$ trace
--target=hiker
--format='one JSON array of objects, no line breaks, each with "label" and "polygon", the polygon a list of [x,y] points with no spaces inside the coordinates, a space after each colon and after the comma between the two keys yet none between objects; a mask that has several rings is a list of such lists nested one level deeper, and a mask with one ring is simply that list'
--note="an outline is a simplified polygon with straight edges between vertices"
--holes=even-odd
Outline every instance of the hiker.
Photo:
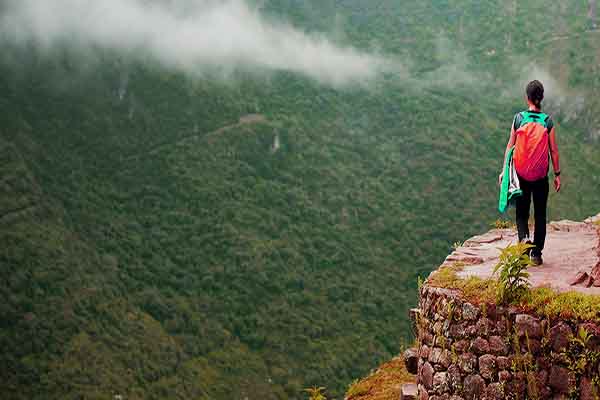
[{"label": "hiker", "polygon": [[[554,175],[554,189],[559,193],[561,186],[559,157],[554,124],[550,116],[541,112],[542,102],[544,95],[544,88],[541,82],[534,80],[529,83],[526,88],[526,98],[529,109],[515,115],[511,130],[510,138],[507,145],[504,159],[506,164],[507,155],[511,152],[522,195],[515,197],[516,219],[519,241],[525,241],[531,243],[528,223],[530,212],[531,197],[533,198],[535,227],[533,245],[530,255],[532,263],[539,265],[543,264],[542,253],[544,248],[546,233],[546,212],[549,189],[548,175],[549,169],[549,159],[552,160]],[[499,177],[499,182],[502,183],[504,168]]]}]

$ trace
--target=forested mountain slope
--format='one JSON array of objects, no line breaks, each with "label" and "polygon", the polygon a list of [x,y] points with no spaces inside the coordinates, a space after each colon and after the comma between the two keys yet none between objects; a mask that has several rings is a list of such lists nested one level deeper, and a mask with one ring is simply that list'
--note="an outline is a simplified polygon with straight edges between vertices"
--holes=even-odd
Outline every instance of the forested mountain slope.
[{"label": "forested mountain slope", "polygon": [[346,384],[399,351],[402,340],[411,340],[406,312],[415,302],[417,276],[427,274],[447,253],[452,243],[486,229],[496,217],[496,182],[512,116],[522,108],[523,83],[536,76],[548,85],[547,104],[557,123],[563,167],[564,192],[550,197],[549,217],[580,219],[597,211],[600,180],[599,36],[586,1],[517,1],[271,0],[255,4],[267,18],[284,19],[300,29],[333,37],[337,42],[381,54],[395,66],[364,85],[332,87],[289,72],[266,73],[234,72],[228,77],[192,76],[108,49],[92,49],[83,57],[78,50],[60,47],[51,52],[3,41],[0,59],[0,260],[1,276],[0,380],[3,398],[107,398],[120,393],[124,398],[239,399],[300,399],[306,386],[327,385],[331,395],[340,397]]}]

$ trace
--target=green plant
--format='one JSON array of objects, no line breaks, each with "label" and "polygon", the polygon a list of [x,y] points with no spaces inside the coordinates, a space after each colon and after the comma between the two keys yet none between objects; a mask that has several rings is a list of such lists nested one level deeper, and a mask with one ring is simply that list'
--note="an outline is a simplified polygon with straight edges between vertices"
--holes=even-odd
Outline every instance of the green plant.
[{"label": "green plant", "polygon": [[592,335],[590,333],[585,327],[581,326],[578,330],[577,334],[578,335],[571,338],[571,342],[576,343],[580,345],[584,348],[588,346],[587,345]]},{"label": "green plant", "polygon": [[349,398],[360,396],[364,395],[364,394],[368,393],[369,387],[369,386],[364,385],[360,384],[363,382],[359,379],[354,379],[348,387],[346,394],[346,397]]},{"label": "green plant", "polygon": [[[565,353],[568,360],[567,365],[568,368],[574,375],[577,380],[588,371],[590,366],[597,365],[597,362],[600,356],[600,352],[593,350],[588,346],[589,342],[593,335],[588,330],[583,327],[580,327],[575,335],[570,336],[569,346]],[[579,398],[579,389],[574,386],[570,388],[570,398]],[[592,389],[594,393],[594,398],[597,398],[596,389],[598,380],[595,376],[592,381]]]},{"label": "green plant", "polygon": [[325,387],[311,387],[313,388],[308,388],[303,391],[307,392],[309,395],[309,400],[327,400],[327,398],[325,394]]},{"label": "green plant", "polygon": [[452,322],[454,318],[454,313],[455,307],[453,303],[451,302],[450,301],[447,305],[447,318],[449,322]]},{"label": "green plant", "polygon": [[452,249],[456,250],[461,247],[463,246],[464,242],[460,241],[457,241],[452,244]]},{"label": "green plant", "polygon": [[600,386],[600,375],[595,375],[592,379],[592,389],[593,395],[595,400],[597,400],[600,396],[598,389]]},{"label": "green plant", "polygon": [[532,400],[536,400],[540,399],[540,395],[538,387],[538,381],[535,372],[531,371],[529,371],[526,375],[527,384],[529,397]]},{"label": "green plant", "polygon": [[447,340],[445,336],[439,335],[437,340],[436,345],[439,346],[442,350],[446,350],[447,342]]},{"label": "green plant", "polygon": [[454,364],[458,363],[458,359],[459,360],[455,345],[453,344],[452,344],[450,349],[451,353],[451,360],[453,364]]},{"label": "green plant", "polygon": [[499,273],[498,282],[497,297],[498,301],[505,304],[520,300],[524,294],[528,292],[529,284],[527,280],[529,274],[526,270],[531,265],[533,265],[527,252],[534,246],[521,242],[514,245],[510,245],[501,250],[498,264],[494,267],[494,274]]},{"label": "green plant", "polygon": [[513,225],[510,221],[502,219],[497,219],[490,225],[493,227],[497,229],[508,229],[512,227],[513,227]]}]

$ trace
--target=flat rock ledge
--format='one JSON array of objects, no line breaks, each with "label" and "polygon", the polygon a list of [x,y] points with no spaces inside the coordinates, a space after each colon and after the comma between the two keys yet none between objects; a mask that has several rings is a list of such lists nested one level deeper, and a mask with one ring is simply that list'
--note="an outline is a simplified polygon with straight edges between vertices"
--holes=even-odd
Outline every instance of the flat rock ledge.
[{"label": "flat rock ledge", "polygon": [[[600,321],[550,318],[510,307],[500,306],[494,303],[473,304],[465,300],[459,291],[434,287],[426,283],[420,288],[418,308],[411,310],[410,314],[417,339],[415,348],[404,352],[406,364],[417,373],[417,399],[424,400],[559,399],[595,399],[600,392]],[[566,280],[582,271],[593,277],[598,267],[599,258],[598,215],[583,222],[562,221],[549,224],[548,246],[544,254],[546,262],[531,280],[533,285],[550,284],[559,291],[572,290],[588,293],[600,293],[600,288],[594,285],[595,279],[590,287],[577,283],[572,287]],[[509,230],[495,230],[469,240],[445,261],[446,265],[457,262],[466,264],[464,275],[491,276],[489,266],[497,262],[498,247],[503,247],[515,240],[515,233]],[[578,270],[574,270],[572,261],[579,261]],[[416,396],[407,389],[407,399]],[[557,284],[558,280],[565,280],[564,284]],[[561,240],[567,240],[565,244],[559,244]],[[551,270],[548,274],[543,268]]]},{"label": "flat rock ledge", "polygon": [[[583,222],[576,222],[567,220],[548,223],[546,244],[543,253],[544,265],[531,267],[528,270],[532,287],[550,287],[559,292],[575,290],[584,293],[600,295],[600,224],[600,214],[587,219]],[[484,279],[492,277],[494,268],[498,261],[499,249],[518,242],[516,231],[511,229],[495,229],[483,234],[469,239],[447,257],[442,266],[447,266],[459,263],[465,267],[458,275],[465,278],[471,276],[476,276]]]}]

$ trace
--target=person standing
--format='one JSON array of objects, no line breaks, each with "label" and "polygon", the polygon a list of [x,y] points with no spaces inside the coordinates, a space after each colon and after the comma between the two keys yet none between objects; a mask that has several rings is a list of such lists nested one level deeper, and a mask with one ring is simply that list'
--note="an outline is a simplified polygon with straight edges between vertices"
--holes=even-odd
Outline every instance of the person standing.
[{"label": "person standing", "polygon": [[[516,198],[516,222],[519,241],[531,242],[528,222],[529,220],[531,199],[533,199],[535,228],[531,260],[536,265],[543,264],[542,253],[545,245],[546,231],[546,213],[549,190],[549,182],[548,177],[550,158],[552,162],[554,173],[554,187],[557,193],[561,190],[560,169],[560,161],[556,138],[556,131],[551,117],[541,111],[544,97],[544,87],[540,81],[534,80],[529,83],[526,88],[526,97],[528,109],[516,114],[513,121],[510,137],[505,152],[505,161],[510,149],[514,146],[513,161],[519,180],[522,195]],[[499,182],[502,182],[504,171],[499,175]]]}]

